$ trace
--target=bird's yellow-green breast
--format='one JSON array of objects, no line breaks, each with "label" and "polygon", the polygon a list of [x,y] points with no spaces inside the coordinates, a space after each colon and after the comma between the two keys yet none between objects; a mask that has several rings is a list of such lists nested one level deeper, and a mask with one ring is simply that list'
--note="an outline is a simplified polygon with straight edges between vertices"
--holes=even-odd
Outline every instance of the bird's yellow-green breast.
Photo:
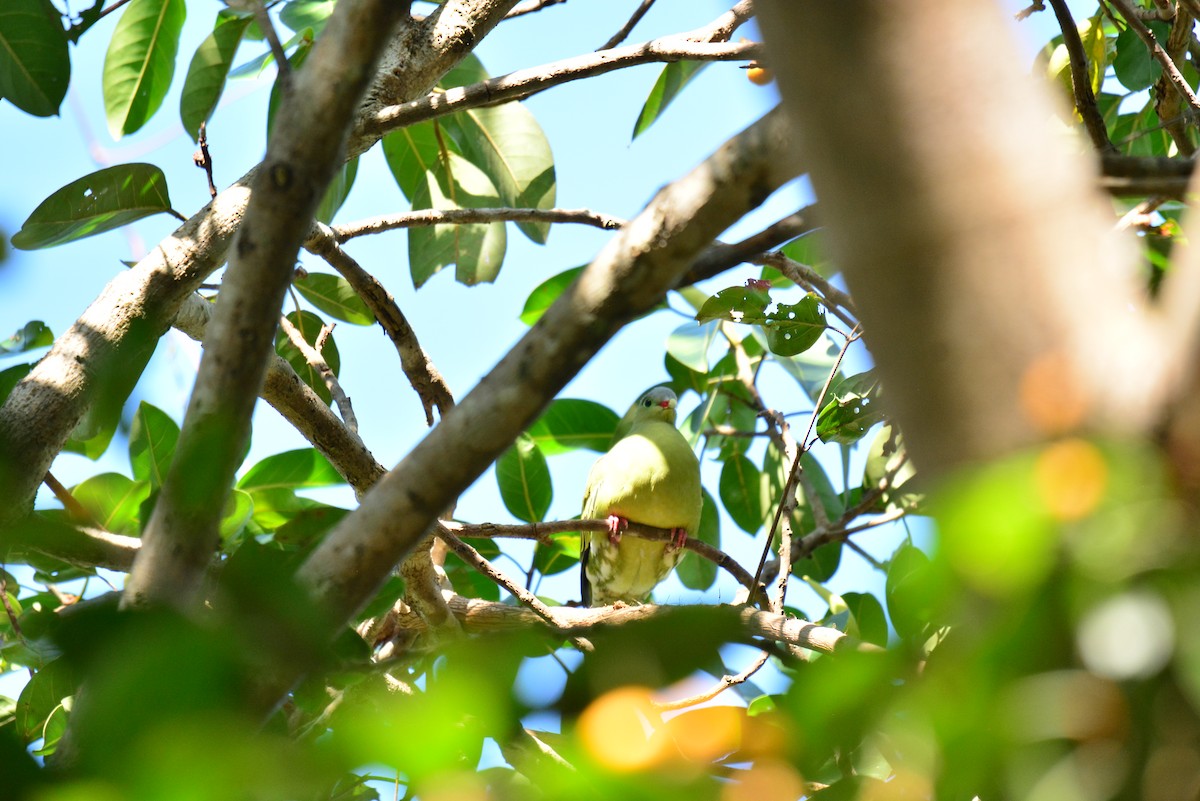
[{"label": "bird's yellow-green breast", "polygon": [[[632,522],[663,528],[684,530],[690,536],[696,533],[701,515],[702,499],[698,460],[685,438],[675,427],[677,397],[671,389],[657,386],[639,398],[620,421],[608,452],[597,460],[589,473],[581,517],[588,519],[604,519],[614,515]],[[583,602],[596,606],[622,601],[635,603],[645,601],[653,588],[666,577],[682,555],[681,549],[631,536],[621,538],[615,545],[605,532],[583,534]]]}]

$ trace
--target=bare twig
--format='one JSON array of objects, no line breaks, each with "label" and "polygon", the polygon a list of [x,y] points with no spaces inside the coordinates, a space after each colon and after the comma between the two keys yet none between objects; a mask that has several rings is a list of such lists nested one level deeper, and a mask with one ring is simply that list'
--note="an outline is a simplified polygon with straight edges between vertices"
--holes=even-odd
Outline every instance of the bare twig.
[{"label": "bare twig", "polygon": [[372,312],[392,341],[400,358],[402,368],[421,401],[425,414],[427,425],[433,426],[435,407],[442,417],[454,406],[454,399],[445,381],[417,339],[416,334],[393,298],[382,285],[341,248],[333,231],[323,223],[316,223],[305,243],[305,248],[324,259],[344,277]]},{"label": "bare twig", "polygon": [[1117,152],[1109,137],[1106,126],[1097,106],[1091,83],[1088,60],[1076,25],[1065,0],[1050,0],[1063,35],[1063,43],[1068,53],[1075,105],[1081,116],[1094,147],[1100,152]]},{"label": "bare twig", "polygon": [[537,67],[520,70],[465,87],[457,87],[406,103],[382,108],[363,128],[368,135],[378,136],[420,121],[425,121],[466,109],[523,99],[561,84],[641,64],[684,60],[721,61],[751,60],[763,56],[763,47],[756,43],[712,43],[696,40],[696,34],[679,34],[647,42],[570,58]]},{"label": "bare twig", "polygon": [[1137,14],[1127,0],[1111,0],[1112,4],[1119,9],[1129,25],[1150,50],[1152,57],[1160,63],[1166,76],[1183,101],[1187,103],[1195,113],[1200,111],[1200,102],[1172,59],[1163,47],[1158,43],[1153,34]]},{"label": "bare twig", "polygon": [[94,526],[98,524],[90,513],[51,472],[47,472],[43,482],[60,502],[73,520],[79,523]]},{"label": "bare twig", "polygon": [[624,220],[586,209],[529,209],[507,208],[465,208],[444,210],[428,209],[378,216],[331,227],[331,231],[338,244],[357,237],[403,228],[444,224],[454,225],[501,222],[536,222],[585,224],[607,230],[615,230],[626,224]]},{"label": "bare twig", "polygon": [[654,4],[655,0],[641,0],[640,4],[630,17],[614,35],[603,45],[597,51],[608,50],[614,48],[626,39],[633,29]]},{"label": "bare twig", "polygon": [[505,15],[504,19],[511,19],[539,11],[545,8],[566,2],[566,0],[526,0],[526,2],[520,3],[514,7]]},{"label": "bare twig", "polygon": [[681,281],[682,285],[690,285],[714,276],[742,262],[751,261],[758,256],[814,229],[813,217],[814,207],[809,208],[783,218],[760,232],[736,243],[728,244],[717,242],[698,258]]},{"label": "bare twig", "polygon": [[852,328],[857,324],[858,312],[850,296],[831,284],[812,268],[788,258],[779,251],[771,251],[752,260],[754,264],[768,265],[775,268],[790,280],[797,284],[817,293],[823,299],[823,305],[848,326]]},{"label": "bare twig", "polygon": [[307,362],[321,377],[338,408],[344,422],[351,431],[357,433],[358,429],[357,420],[350,401],[333,371],[322,355],[323,346],[332,327],[324,325],[318,335],[315,346],[308,343],[301,332],[285,317],[280,317],[280,326],[289,340],[301,353]]},{"label": "bare twig", "polygon": [[727,689],[745,682],[765,665],[771,652],[763,650],[751,665],[737,674],[724,676],[710,688],[701,693],[684,698],[665,702],[654,702],[654,708],[664,711],[682,709],[709,701],[715,698]]},{"label": "bare twig", "polygon": [[198,133],[198,150],[193,155],[193,162],[205,172],[211,198],[216,198],[218,193],[214,182],[212,161],[208,146],[206,134],[206,122],[202,121],[199,126]]},{"label": "bare twig", "polygon": [[[437,534],[449,547],[452,551],[486,577],[504,589],[539,616],[547,624],[556,628],[557,623],[550,609],[532,593],[517,584],[495,567],[475,549],[455,536],[447,530],[442,530]],[[580,650],[586,652],[594,651],[594,647],[585,638],[573,636],[569,639]]]}]

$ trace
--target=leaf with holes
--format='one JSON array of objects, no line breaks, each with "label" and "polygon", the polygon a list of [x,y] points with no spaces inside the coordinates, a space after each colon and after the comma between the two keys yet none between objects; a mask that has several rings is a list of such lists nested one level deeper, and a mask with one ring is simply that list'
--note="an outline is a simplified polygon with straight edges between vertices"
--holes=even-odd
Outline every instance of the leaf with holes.
[{"label": "leaf with holes", "polygon": [[54,246],[115,229],[147,216],[171,210],[165,175],[155,165],[134,163],[114,166],[94,172],[59,189],[39,204],[12,239],[12,244],[19,249],[30,250]]},{"label": "leaf with holes", "polygon": [[698,322],[703,323],[714,320],[720,320],[748,324],[764,324],[767,320],[766,310],[770,303],[768,291],[750,287],[740,286],[722,290],[712,297],[706,300],[696,316]]},{"label": "leaf with holes", "polygon": [[515,517],[527,523],[543,521],[552,500],[552,489],[551,478],[545,457],[532,438],[522,434],[514,444],[496,461],[495,472],[502,499],[509,512]]},{"label": "leaf with holes", "polygon": [[848,445],[856,443],[876,424],[883,421],[884,415],[878,402],[879,394],[878,382],[871,371],[843,378],[830,387],[825,403],[817,419],[816,432],[823,442],[835,442]]},{"label": "leaf with holes", "polygon": [[779,304],[776,310],[768,314],[763,326],[766,333],[768,346],[773,353],[787,357],[794,356],[807,350],[818,341],[826,328],[825,312],[821,307],[815,294],[810,293],[796,304]]}]

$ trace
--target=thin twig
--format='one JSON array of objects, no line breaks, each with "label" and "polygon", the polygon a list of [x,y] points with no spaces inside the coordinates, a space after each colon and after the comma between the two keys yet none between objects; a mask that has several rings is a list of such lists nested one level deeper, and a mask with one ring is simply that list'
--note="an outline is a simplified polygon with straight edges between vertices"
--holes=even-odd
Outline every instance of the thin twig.
[{"label": "thin twig", "polygon": [[528,0],[515,6],[505,15],[504,19],[508,20],[536,12],[548,7],[566,2],[566,0]]},{"label": "thin twig", "polygon": [[1097,106],[1089,74],[1089,63],[1076,25],[1065,0],[1050,0],[1063,35],[1063,43],[1068,54],[1075,105],[1081,116],[1094,147],[1101,152],[1116,152],[1116,148],[1110,140],[1104,120]]},{"label": "thin twig", "polygon": [[453,225],[504,222],[527,222],[572,223],[589,225],[606,230],[617,230],[625,224],[625,220],[585,209],[482,208],[465,208],[444,210],[428,209],[374,217],[331,227],[331,231],[339,244],[353,238],[403,228],[444,224]]},{"label": "thin twig", "polygon": [[823,300],[823,305],[849,327],[855,326],[858,317],[858,313],[851,296],[834,286],[811,267],[792,260],[779,251],[771,251],[751,260],[754,264],[771,266],[795,283],[817,293]]},{"label": "thin twig", "polygon": [[417,339],[415,332],[391,295],[380,283],[341,248],[334,233],[327,225],[317,222],[303,246],[310,252],[322,258],[340,273],[369,308],[392,341],[400,358],[403,371],[419,397],[425,412],[427,425],[433,426],[435,407],[443,418],[455,402],[447,384]]},{"label": "thin twig", "polygon": [[[358,431],[357,422],[351,403],[332,370],[318,349],[306,341],[302,333],[285,317],[281,317],[279,324],[291,343],[300,351],[309,365],[318,372],[332,396],[347,427],[354,432]],[[325,337],[318,337],[322,339],[328,336],[328,332],[323,332]]]},{"label": "thin twig", "polygon": [[210,196],[215,199],[218,193],[213,176],[213,165],[206,136],[206,122],[202,121],[199,126],[197,143],[199,148],[193,155],[193,160],[197,167],[202,168],[206,174]]},{"label": "thin twig", "polygon": [[1200,102],[1172,59],[1157,41],[1152,33],[1136,13],[1127,0],[1110,0],[1121,12],[1128,24],[1143,41],[1150,50],[1152,55],[1161,65],[1166,76],[1181,98],[1195,111],[1200,111]]},{"label": "thin twig", "polygon": [[[452,551],[480,573],[507,591],[524,605],[539,615],[545,622],[553,627],[558,627],[550,608],[532,593],[522,587],[496,568],[475,549],[447,530],[443,529],[436,534]],[[590,642],[583,637],[573,636],[569,640],[581,651],[590,652],[595,649]]]},{"label": "thin twig", "polygon": [[51,472],[47,472],[43,480],[45,484],[64,507],[71,519],[78,523],[90,526],[98,526],[98,523],[91,514],[71,493],[66,487],[53,476]]},{"label": "thin twig", "polygon": [[612,49],[624,41],[632,31],[637,24],[644,16],[654,4],[655,0],[641,0],[640,4],[631,16],[613,36],[597,50],[600,51]]},{"label": "thin twig", "polygon": [[763,650],[749,667],[737,674],[723,676],[719,681],[706,691],[689,697],[665,702],[655,702],[652,706],[661,711],[666,711],[682,709],[709,701],[734,686],[744,683],[767,663],[770,655],[769,651]]},{"label": "thin twig", "polygon": [[277,63],[278,76],[282,89],[286,90],[290,89],[291,65],[287,58],[286,53],[278,37],[265,7],[261,2],[254,2],[254,10],[255,20],[268,43],[271,52]]},{"label": "thin twig", "polygon": [[101,11],[96,19],[100,19],[114,12],[126,4],[131,0],[116,0],[118,1]]}]

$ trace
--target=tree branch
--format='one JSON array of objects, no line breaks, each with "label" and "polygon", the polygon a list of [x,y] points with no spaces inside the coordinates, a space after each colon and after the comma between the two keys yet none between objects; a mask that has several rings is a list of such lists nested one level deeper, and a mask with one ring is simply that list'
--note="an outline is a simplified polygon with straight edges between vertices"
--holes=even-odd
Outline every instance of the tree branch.
[{"label": "tree branch", "polygon": [[1200,112],[1200,102],[1168,53],[1157,41],[1153,34],[1126,0],[1109,0],[1118,9],[1129,25],[1142,40],[1150,51],[1151,55],[1162,67],[1165,76],[1183,101],[1187,103],[1193,113]]},{"label": "tree branch", "polygon": [[652,6],[655,0],[641,0],[637,8],[626,22],[614,34],[605,44],[598,48],[598,51],[608,50],[614,48],[626,39],[633,29],[649,10]]},{"label": "tree branch", "polygon": [[344,224],[333,226],[330,230],[338,243],[343,243],[353,238],[403,228],[444,224],[466,224],[504,222],[536,222],[585,224],[607,230],[615,230],[626,224],[624,220],[586,209],[467,208],[446,210],[426,209],[379,216]]},{"label": "tree branch", "polygon": [[[488,467],[535,418],[554,395],[621,326],[658,303],[717,234],[792,176],[776,170],[786,133],[777,116],[771,114],[725,145],[691,174],[663,189],[640,216],[624,228],[502,361],[488,374],[364,500],[362,505],[335,527],[304,563],[298,574],[320,607],[330,612],[330,623],[346,621],[369,598],[391,569],[433,524],[438,514]],[[444,457],[452,449],[456,459]]]},{"label": "tree branch", "polygon": [[378,57],[401,13],[401,6],[389,0],[344,0],[331,17],[303,70],[295,76],[279,110],[262,169],[257,173],[214,316],[205,337],[205,350],[172,463],[143,536],[143,545],[126,584],[123,604],[166,603],[191,607],[218,540],[218,524],[228,490],[248,439],[250,416],[265,378],[280,307],[290,281],[297,253],[308,232],[314,212],[343,156],[346,131]]},{"label": "tree branch", "polygon": [[1075,105],[1083,120],[1085,128],[1096,150],[1105,153],[1114,153],[1116,149],[1110,139],[1103,118],[1098,109],[1089,74],[1089,63],[1076,25],[1065,0],[1050,0],[1062,33],[1064,45],[1068,54]]}]

